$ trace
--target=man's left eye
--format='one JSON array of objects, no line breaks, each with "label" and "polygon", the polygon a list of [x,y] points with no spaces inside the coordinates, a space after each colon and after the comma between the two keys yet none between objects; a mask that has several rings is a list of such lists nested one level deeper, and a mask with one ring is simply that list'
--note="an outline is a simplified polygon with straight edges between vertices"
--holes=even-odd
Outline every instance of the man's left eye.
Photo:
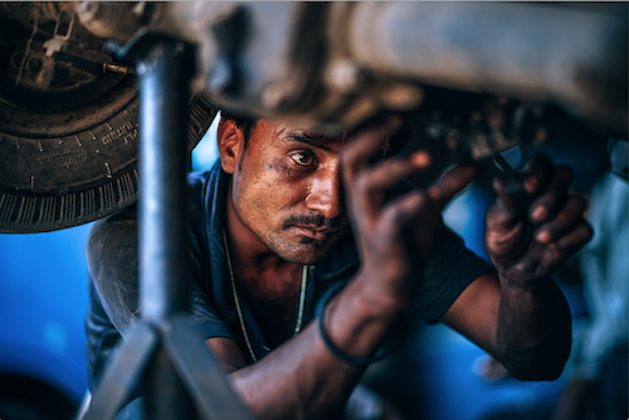
[{"label": "man's left eye", "polygon": [[297,152],[289,156],[296,162],[294,163],[296,163],[301,166],[308,166],[313,165],[315,160],[314,156],[310,153],[306,152]]}]

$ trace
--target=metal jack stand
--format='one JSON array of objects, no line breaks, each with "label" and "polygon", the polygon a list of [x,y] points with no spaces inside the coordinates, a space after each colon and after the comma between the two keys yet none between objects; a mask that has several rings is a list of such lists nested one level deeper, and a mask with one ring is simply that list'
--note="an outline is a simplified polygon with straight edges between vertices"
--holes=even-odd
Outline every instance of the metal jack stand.
[{"label": "metal jack stand", "polygon": [[196,412],[204,419],[253,419],[231,390],[224,375],[213,356],[202,340],[188,312],[187,241],[185,169],[185,114],[190,78],[193,74],[194,58],[191,46],[175,39],[143,32],[116,51],[117,56],[136,57],[140,96],[140,165],[142,188],[139,204],[140,296],[142,322],[137,325],[122,344],[105,374],[100,387],[95,391],[86,420],[113,419],[141,379],[144,386],[144,418],[165,419],[193,418]]}]

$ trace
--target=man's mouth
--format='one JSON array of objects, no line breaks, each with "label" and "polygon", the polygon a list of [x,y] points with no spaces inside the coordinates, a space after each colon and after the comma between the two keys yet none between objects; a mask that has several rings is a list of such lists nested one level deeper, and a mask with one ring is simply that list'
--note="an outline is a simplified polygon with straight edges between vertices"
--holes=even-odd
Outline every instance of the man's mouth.
[{"label": "man's mouth", "polygon": [[295,225],[294,227],[301,235],[315,239],[319,241],[325,240],[328,236],[328,235],[336,233],[336,230],[332,229],[328,227],[320,226],[299,226]]}]

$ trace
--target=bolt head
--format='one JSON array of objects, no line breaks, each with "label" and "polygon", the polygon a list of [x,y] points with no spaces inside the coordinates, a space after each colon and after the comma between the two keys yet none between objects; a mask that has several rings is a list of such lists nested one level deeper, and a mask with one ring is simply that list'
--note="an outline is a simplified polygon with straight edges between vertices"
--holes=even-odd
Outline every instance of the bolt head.
[{"label": "bolt head", "polygon": [[41,61],[38,58],[32,57],[27,60],[26,65],[27,70],[31,72],[36,72],[41,69],[42,65]]}]

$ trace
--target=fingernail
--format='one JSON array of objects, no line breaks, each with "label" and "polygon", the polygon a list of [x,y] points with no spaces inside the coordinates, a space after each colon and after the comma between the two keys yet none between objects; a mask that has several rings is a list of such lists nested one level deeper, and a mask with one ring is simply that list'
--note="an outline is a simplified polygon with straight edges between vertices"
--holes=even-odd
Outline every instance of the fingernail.
[{"label": "fingernail", "polygon": [[543,205],[539,205],[532,211],[531,215],[534,220],[539,221],[543,220],[546,216],[547,212]]},{"label": "fingernail", "polygon": [[413,165],[417,167],[423,167],[427,166],[430,162],[430,157],[426,152],[421,151],[414,153],[414,154],[411,159],[412,166]]},{"label": "fingernail", "polygon": [[538,242],[545,243],[549,242],[551,239],[551,235],[546,231],[540,231],[536,236]]}]

